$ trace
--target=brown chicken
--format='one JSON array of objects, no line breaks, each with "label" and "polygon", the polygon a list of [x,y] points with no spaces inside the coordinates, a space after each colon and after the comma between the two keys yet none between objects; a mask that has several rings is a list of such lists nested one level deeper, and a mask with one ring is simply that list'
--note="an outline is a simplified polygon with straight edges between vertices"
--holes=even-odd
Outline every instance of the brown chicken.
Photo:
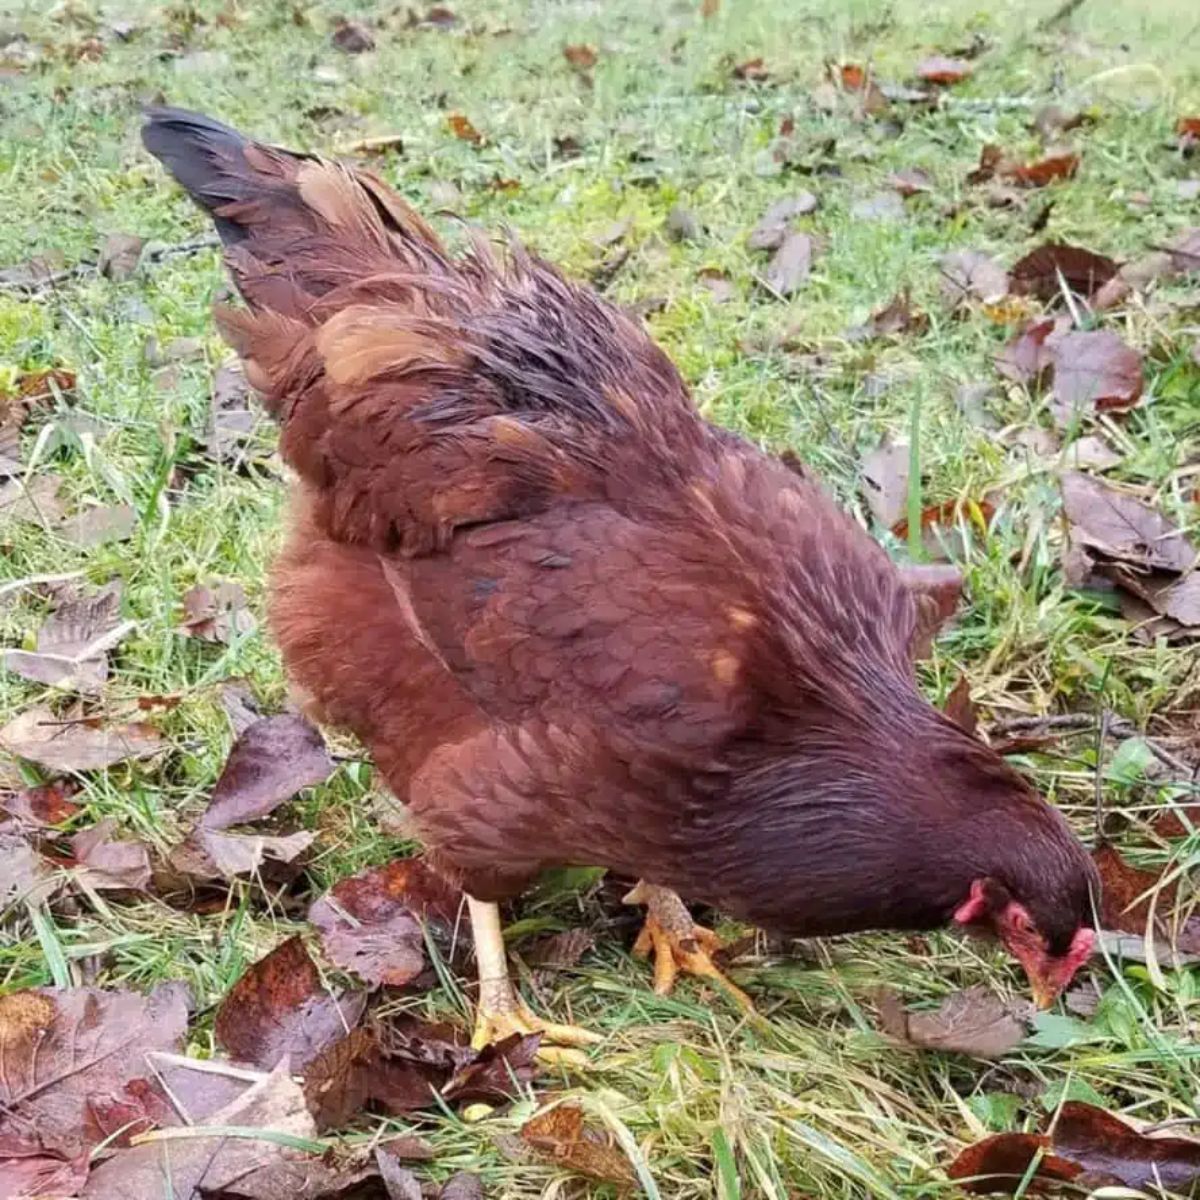
[{"label": "brown chicken", "polygon": [[808,477],[700,418],[676,369],[636,324],[514,243],[498,254],[482,238],[456,259],[412,208],[371,173],[258,144],[205,116],[161,108],[150,112],[144,142],[214,219],[245,308],[219,308],[216,319],[282,427],[282,454],[298,475],[291,532],[273,577],[272,622],[289,674],[325,721],[356,731],[397,796],[407,802],[436,864],[468,891],[481,977],[478,1037],[534,1027],[569,1045],[588,1035],[535,1017],[510,988],[496,906],[550,864],[597,864],[645,881],[630,898],[651,905],[640,948],[656,951],[658,984],[667,987],[677,965],[716,978],[708,931],[694,928],[674,893],[794,936],[927,929],[952,922],[998,936],[1025,968],[1039,1003],[1051,1003],[1091,952],[1095,869],[1065,821],[995,754],[935,711],[914,686],[915,601],[886,553]]}]

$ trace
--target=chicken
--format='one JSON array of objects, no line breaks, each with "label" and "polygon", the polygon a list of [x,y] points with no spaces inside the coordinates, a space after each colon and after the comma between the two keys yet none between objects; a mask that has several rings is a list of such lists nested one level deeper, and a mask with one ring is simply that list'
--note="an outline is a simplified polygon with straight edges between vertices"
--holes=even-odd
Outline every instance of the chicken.
[{"label": "chicken", "polygon": [[594,864],[644,881],[632,896],[652,904],[640,949],[656,949],[660,987],[682,966],[716,979],[711,936],[691,925],[674,892],[760,926],[798,936],[958,926],[998,936],[1025,969],[1038,1002],[1051,1003],[1091,952],[1096,871],[1068,826],[1002,759],[930,706],[915,685],[913,647],[923,634],[912,592],[882,549],[807,475],[700,418],[676,369],[635,322],[512,242],[500,253],[480,236],[456,259],[405,201],[369,172],[258,144],[205,116],[156,108],[144,129],[145,144],[214,220],[245,308],[219,307],[216,319],[281,428],[282,453],[297,475],[290,532],[273,574],[271,624],[289,675],[324,721],[355,731],[414,818],[435,866],[468,892],[481,978],[478,1037],[536,1027],[569,1046],[587,1043],[586,1033],[536,1018],[509,984],[497,906],[551,864]]}]

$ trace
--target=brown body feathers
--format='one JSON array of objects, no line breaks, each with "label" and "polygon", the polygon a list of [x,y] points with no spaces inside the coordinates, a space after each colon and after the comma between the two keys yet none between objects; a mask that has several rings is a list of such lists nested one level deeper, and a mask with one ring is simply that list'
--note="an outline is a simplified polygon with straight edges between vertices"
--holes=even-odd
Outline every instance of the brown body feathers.
[{"label": "brown body feathers", "polygon": [[216,220],[245,309],[223,311],[218,319],[282,427],[282,452],[299,475],[292,532],[275,570],[271,621],[290,673],[327,718],[361,736],[442,864],[482,900],[513,894],[545,864],[596,863],[650,879],[759,923],[805,934],[943,923],[980,874],[1019,886],[1050,940],[1073,931],[1087,902],[1088,860],[1063,823],[997,756],[947,722],[919,696],[912,674],[915,604],[884,552],[808,478],[700,419],[675,368],[634,322],[515,245],[498,255],[483,241],[455,260],[408,205],[370,174],[255,144],[203,116],[163,109],[151,113],[145,142]]}]

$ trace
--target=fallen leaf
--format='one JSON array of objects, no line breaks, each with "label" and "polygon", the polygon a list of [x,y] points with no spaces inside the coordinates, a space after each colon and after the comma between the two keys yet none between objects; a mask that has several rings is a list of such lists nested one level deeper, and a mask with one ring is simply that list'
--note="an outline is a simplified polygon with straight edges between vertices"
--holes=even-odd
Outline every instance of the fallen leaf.
[{"label": "fallen leaf", "polygon": [[389,1200],[422,1200],[422,1190],[419,1180],[412,1172],[401,1166],[398,1159],[386,1151],[382,1146],[375,1151],[376,1163]]},{"label": "fallen leaf", "polygon": [[1176,133],[1179,139],[1179,147],[1185,154],[1191,151],[1200,141],[1200,117],[1186,116],[1179,119],[1176,125]]},{"label": "fallen leaf", "polygon": [[236,739],[215,787],[211,801],[201,820],[201,827],[207,830],[220,830],[266,816],[302,789],[325,781],[335,768],[320,734],[305,718],[292,714],[283,714],[258,720]]},{"label": "fallen leaf", "polygon": [[[375,1173],[368,1160],[325,1155],[299,1085],[281,1067],[252,1085],[226,1107],[210,1115],[205,1124],[188,1130],[186,1137],[170,1136],[169,1132],[113,1156],[95,1168],[80,1200],[110,1200],[114,1197],[151,1197],[163,1194],[164,1180],[169,1180],[170,1194],[175,1197],[236,1196],[245,1200],[327,1200]],[[262,1132],[260,1137],[230,1137],[226,1130],[232,1127]],[[308,1153],[294,1145],[311,1146]]]},{"label": "fallen leaf", "polygon": [[59,780],[53,782],[23,789],[12,795],[0,795],[0,810],[14,818],[19,825],[35,829],[56,827],[68,823],[81,809],[70,798],[76,789],[67,781]]},{"label": "fallen leaf", "polygon": [[581,44],[569,44],[563,47],[563,55],[570,66],[577,71],[586,72],[594,68],[598,60],[598,54],[592,46],[580,43]]},{"label": "fallen leaf", "polygon": [[118,644],[134,627],[134,622],[122,622],[119,615],[121,588],[120,583],[114,583],[88,597],[69,594],[46,620],[37,634],[36,651],[8,650],[4,656],[4,667],[23,677],[50,686],[67,688],[86,694],[99,694],[108,675],[107,652]]},{"label": "fallen leaf", "polygon": [[736,293],[734,285],[727,273],[716,267],[704,267],[697,272],[697,277],[701,284],[712,296],[715,303],[724,303],[733,298]]},{"label": "fallen leaf", "polygon": [[1158,511],[1129,494],[1091,476],[1078,472],[1066,472],[1062,478],[1063,503],[1071,541],[1108,559],[1129,564],[1140,569],[1155,569],[1179,573],[1187,572],[1196,561],[1196,552],[1186,537]]},{"label": "fallen leaf", "polygon": [[1043,187],[1053,182],[1074,177],[1080,164],[1080,156],[1072,151],[1060,151],[1033,162],[1023,164],[1015,163],[1002,163],[998,169],[999,174],[1027,187]]},{"label": "fallen leaf", "polygon": [[1077,470],[1093,470],[1102,471],[1110,469],[1123,461],[1123,456],[1115,450],[1100,436],[1091,435],[1076,439],[1066,449],[1066,461],[1069,466]]},{"label": "fallen leaf", "polygon": [[1063,327],[1055,320],[1044,320],[1030,324],[1005,345],[995,358],[995,365],[999,373],[1016,383],[1041,386],[1052,366],[1051,350],[1048,342],[1056,336],[1062,336]]},{"label": "fallen leaf", "polygon": [[145,240],[135,235],[120,233],[113,233],[106,238],[101,248],[97,266],[100,274],[115,281],[122,281],[130,278],[135,274],[140,263]]},{"label": "fallen leaf", "polygon": [[483,137],[467,117],[460,113],[451,113],[447,118],[447,123],[451,131],[456,138],[478,145],[483,143]]},{"label": "fallen leaf", "polygon": [[[835,77],[842,90],[856,96],[859,117],[877,116],[887,111],[889,105],[888,96],[875,79],[871,71],[857,64],[844,64],[837,71]],[[908,99],[913,98],[905,94],[897,99]]]},{"label": "fallen leaf", "polygon": [[1056,417],[1065,428],[1082,413],[1126,410],[1136,405],[1142,393],[1144,379],[1141,355],[1126,344],[1116,333],[1106,330],[1081,332],[1068,332],[1047,342],[1052,370]]},{"label": "fallen leaf", "polygon": [[902,334],[920,334],[928,328],[928,317],[912,305],[910,292],[906,288],[895,295],[885,307],[872,313],[871,317],[864,328],[867,334],[878,337]]},{"label": "fallen leaf", "polygon": [[137,518],[135,511],[127,505],[93,507],[67,518],[58,528],[59,534],[78,548],[88,549],[107,543],[126,540],[131,537],[136,526]]},{"label": "fallen leaf", "polygon": [[419,859],[402,859],[343,880],[312,905],[307,918],[321,933],[323,948],[332,962],[371,984],[400,987],[411,982],[426,968],[425,925],[440,926],[447,944],[461,903],[461,893],[442,880]]},{"label": "fallen leaf", "polygon": [[977,729],[978,717],[971,697],[969,680],[963,674],[947,696],[943,709],[944,714],[967,733],[974,735]]},{"label": "fallen leaf", "polygon": [[905,219],[906,211],[902,198],[895,190],[889,190],[855,200],[850,207],[850,216],[856,220],[867,221],[899,222]]},{"label": "fallen leaf", "polygon": [[298,936],[293,936],[248,968],[226,995],[215,1014],[214,1033],[217,1043],[239,1061],[271,1070],[284,1061],[292,1072],[300,1073],[324,1051],[354,1028],[365,1009],[366,993],[350,994],[339,1000],[323,986],[315,964]]},{"label": "fallen leaf", "polygon": [[[59,890],[59,880],[53,877],[42,857],[34,850],[17,821],[0,821],[0,912],[7,912],[11,905],[19,902],[31,906],[43,904]],[[0,1046],[3,1046],[3,1030],[0,1026]]]},{"label": "fallen leaf", "polygon": [[204,439],[207,451],[217,462],[234,465],[241,459],[246,445],[259,424],[259,416],[250,406],[251,390],[239,363],[227,363],[218,368],[213,378],[210,396],[209,425]]},{"label": "fallen leaf", "polygon": [[787,236],[774,255],[766,270],[765,279],[770,290],[779,296],[786,297],[795,293],[809,276],[814,250],[814,243],[809,235],[802,233],[792,233]]},{"label": "fallen leaf", "polygon": [[223,582],[211,585],[198,585],[190,589],[181,599],[185,617],[178,628],[187,635],[211,643],[230,644],[235,637],[250,634],[257,628],[257,622],[247,606],[245,594],[241,586],[235,583]]},{"label": "fallen leaf", "polygon": [[[925,554],[934,561],[947,561],[965,556],[966,550],[965,542],[968,531],[972,528],[981,533],[989,528],[995,513],[994,505],[986,499],[977,501],[969,500],[953,500],[927,506],[922,510],[920,521],[922,544]],[[901,541],[908,538],[908,522],[906,518],[893,525],[892,531]]]},{"label": "fallen leaf", "polygon": [[953,308],[961,307],[973,300],[988,301],[1001,300],[1009,291],[1009,281],[1007,273],[990,256],[974,250],[962,250],[944,254],[939,262],[942,295]]},{"label": "fallen leaf", "polygon": [[665,224],[666,232],[672,240],[682,242],[694,242],[700,240],[703,235],[703,229],[696,215],[690,210],[678,204],[672,207],[668,214]]},{"label": "fallen leaf", "polygon": [[890,529],[903,517],[907,509],[911,452],[907,443],[894,443],[886,437],[880,446],[866,456],[862,466],[862,491],[872,514],[880,525]]},{"label": "fallen leaf", "polygon": [[[1165,1135],[1147,1135],[1112,1113],[1080,1101],[1068,1101],[1056,1112],[1048,1135],[1005,1133],[987,1139],[963,1152],[948,1169],[949,1176],[971,1192],[1016,1192],[1039,1150],[1044,1153],[1033,1178],[1034,1187],[1053,1181],[1069,1182],[1086,1174],[1091,1186],[1111,1185],[1190,1195],[1200,1178],[1200,1141]],[[963,1182],[973,1176],[986,1177],[977,1182]]]},{"label": "fallen leaf", "polygon": [[1200,917],[1189,917],[1173,930],[1171,918],[1177,899],[1177,881],[1163,883],[1161,873],[1134,867],[1111,844],[1103,843],[1091,852],[1102,883],[1101,905],[1101,923],[1104,929],[1141,936],[1146,934],[1153,913],[1156,931],[1168,946],[1184,953],[1200,953]]},{"label": "fallen leaf", "polygon": [[143,890],[148,887],[151,877],[150,857],[147,848],[143,843],[129,840],[115,840],[112,835],[117,826],[115,820],[107,818],[73,836],[70,841],[72,860],[71,864],[76,870],[76,878],[83,886],[97,890]]},{"label": "fallen leaf", "polygon": [[748,248],[755,250],[778,250],[788,235],[792,221],[796,218],[813,212],[818,206],[818,199],[813,193],[805,191],[773,201],[747,238]]},{"label": "fallen leaf", "polygon": [[335,22],[331,37],[332,44],[347,54],[358,54],[375,50],[375,39],[371,32],[360,22],[339,18]]},{"label": "fallen leaf", "polygon": [[172,850],[169,859],[171,867],[182,875],[198,880],[230,879],[244,875],[259,875],[269,864],[278,863],[290,869],[315,840],[315,835],[305,830],[280,836],[249,834],[235,834],[200,828]]},{"label": "fallen leaf", "polygon": [[0,485],[0,524],[6,521],[16,521],[48,527],[57,526],[65,513],[58,495],[62,480],[54,474],[39,474],[31,477],[22,476],[8,479]]},{"label": "fallen leaf", "polygon": [[596,945],[595,936],[587,929],[575,928],[541,937],[522,949],[521,956],[524,962],[531,967],[558,970],[574,967],[586,953]]},{"label": "fallen leaf", "polygon": [[307,1104],[319,1130],[340,1128],[347,1124],[352,1117],[370,1105],[392,1115],[398,1115],[436,1106],[438,1091],[453,1069],[449,1063],[422,1062],[410,1057],[389,1055],[383,1050],[377,1031],[361,1026],[334,1042],[312,1060],[305,1075],[304,1087]]},{"label": "fallen leaf", "polygon": [[916,600],[917,614],[911,651],[914,660],[928,657],[934,636],[954,618],[960,604],[964,580],[962,572],[950,564],[930,563],[914,564],[898,564],[897,569],[902,581]]},{"label": "fallen leaf", "polygon": [[932,180],[928,172],[920,168],[903,168],[887,176],[889,185],[902,196],[907,197],[932,190]]},{"label": "fallen leaf", "polygon": [[1010,1052],[1026,1037],[1033,1009],[1029,1003],[1006,1001],[981,985],[950,994],[935,1010],[909,1012],[904,1010],[897,997],[881,1015],[885,1019],[885,1033],[922,1049],[961,1053],[980,1058],[998,1058]]},{"label": "fallen leaf", "polygon": [[583,1110],[576,1104],[562,1103],[535,1116],[521,1127],[520,1138],[540,1156],[560,1168],[602,1182],[613,1183],[623,1188],[633,1188],[637,1182],[637,1177],[626,1155],[614,1145],[612,1138],[585,1125]]},{"label": "fallen leaf", "polygon": [[1049,104],[1038,110],[1031,123],[1031,127],[1045,139],[1049,140],[1064,132],[1069,132],[1089,122],[1089,116],[1080,112],[1070,112],[1057,105]]},{"label": "fallen leaf", "polygon": [[182,1042],[187,1027],[188,993],[182,984],[164,984],[146,996],[126,991],[109,991],[93,988],[41,989],[12,992],[0,998],[0,1041],[5,1069],[0,1072],[0,1141],[35,1129],[42,1151],[70,1158],[85,1151],[108,1135],[96,1128],[92,1112],[98,1103],[135,1105],[143,1114],[151,1109],[166,1120],[170,1104],[155,1081],[145,1058],[150,1051],[176,1049]]},{"label": "fallen leaf", "polygon": [[150,336],[146,341],[143,348],[143,358],[147,366],[156,368],[204,357],[207,342],[201,337],[173,337],[161,345],[156,337]]},{"label": "fallen leaf", "polygon": [[972,75],[973,67],[971,63],[964,60],[934,55],[923,60],[918,65],[916,70],[917,76],[925,82],[940,85],[949,85],[963,81]]},{"label": "fallen leaf", "polygon": [[540,1034],[526,1035],[514,1034],[482,1049],[473,1060],[458,1070],[442,1088],[442,1097],[448,1102],[466,1103],[481,1102],[494,1104],[512,1099],[520,1085],[529,1083],[536,1072],[535,1057],[541,1038]]},{"label": "fallen leaf", "polygon": [[0,730],[0,747],[19,758],[23,758],[55,771],[66,772],[102,770],[122,761],[152,757],[166,747],[164,739],[146,723],[104,723],[98,719],[60,719],[47,706],[36,706],[20,714]]},{"label": "fallen leaf", "polygon": [[0,286],[19,291],[36,293],[46,286],[63,267],[64,259],[61,251],[50,251],[44,254],[35,256],[23,262],[0,269]]},{"label": "fallen leaf", "polygon": [[485,1200],[482,1182],[478,1176],[468,1172],[460,1171],[451,1176],[443,1186],[436,1200]]},{"label": "fallen leaf", "polygon": [[732,69],[731,74],[735,79],[745,82],[764,82],[770,78],[770,72],[766,67],[762,57],[755,57],[735,65]]},{"label": "fallen leaf", "polygon": [[1083,248],[1060,242],[1047,242],[1021,258],[1010,270],[1009,275],[1013,291],[1019,294],[1032,294],[1043,300],[1050,300],[1060,296],[1063,281],[1071,291],[1087,300],[1117,274],[1119,266],[1114,260]]}]

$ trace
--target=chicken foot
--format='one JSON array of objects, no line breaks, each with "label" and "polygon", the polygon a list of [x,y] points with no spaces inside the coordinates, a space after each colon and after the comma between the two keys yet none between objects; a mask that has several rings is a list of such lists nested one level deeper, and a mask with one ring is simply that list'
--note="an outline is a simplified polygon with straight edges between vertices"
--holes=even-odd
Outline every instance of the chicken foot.
[{"label": "chicken foot", "polygon": [[601,1036],[587,1029],[545,1021],[530,1010],[516,992],[509,976],[498,905],[476,900],[468,895],[467,899],[479,976],[479,997],[472,1045],[477,1049],[515,1033],[525,1035],[540,1033],[544,1038],[537,1055],[543,1062],[576,1066],[586,1065],[588,1059],[581,1048],[601,1042]]},{"label": "chicken foot", "polygon": [[632,950],[636,957],[645,958],[654,955],[654,992],[660,995],[670,994],[680,972],[711,980],[719,984],[741,1008],[752,1013],[756,1010],[750,997],[725,976],[711,957],[723,944],[714,932],[693,922],[689,912],[677,894],[669,889],[650,884],[642,879],[624,898],[623,903],[647,906],[646,920]]}]

